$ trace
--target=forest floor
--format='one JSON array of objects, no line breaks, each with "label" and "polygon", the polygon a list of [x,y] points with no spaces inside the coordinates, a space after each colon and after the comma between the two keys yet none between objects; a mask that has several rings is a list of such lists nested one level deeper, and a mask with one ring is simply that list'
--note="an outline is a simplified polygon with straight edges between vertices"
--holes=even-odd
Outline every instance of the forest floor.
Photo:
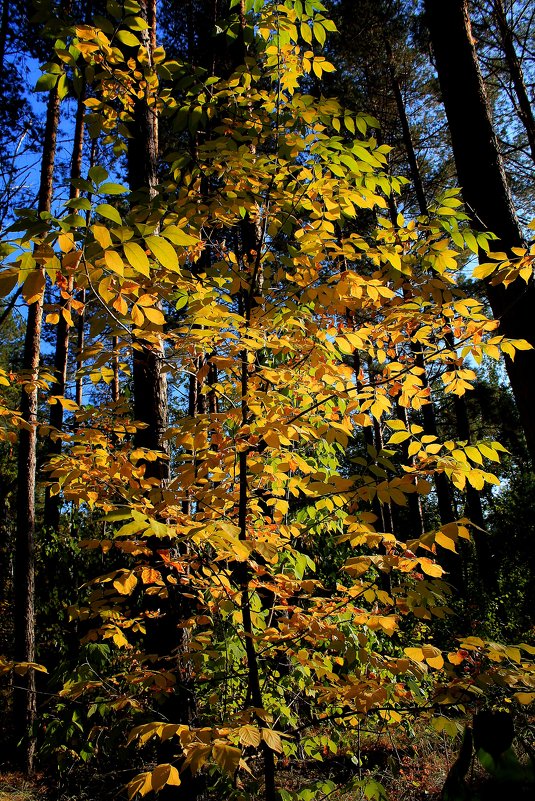
[{"label": "forest floor", "polygon": [[5,773],[0,775],[0,801],[45,801],[47,794],[45,786],[39,779],[33,780],[27,780],[21,774],[15,773]]},{"label": "forest floor", "polygon": [[[331,801],[364,801],[368,799],[395,801],[440,801],[447,775],[458,754],[462,734],[453,738],[418,723],[410,733],[402,728],[385,727],[379,732],[361,732],[357,740],[353,731],[341,742],[338,754],[332,754],[325,747],[321,760],[307,757],[287,759],[279,758],[277,768],[277,785],[289,795],[301,791],[306,787],[319,789],[324,781],[332,782],[329,793],[315,792],[309,797]],[[18,773],[0,773],[0,801],[49,801],[60,798],[64,800],[107,798],[124,798],[123,776],[118,774],[112,779],[113,791],[100,775],[81,766],[81,772],[74,784],[58,794],[56,788],[47,787],[46,777],[39,776],[33,781],[26,780]],[[498,784],[489,777],[474,757],[467,779],[469,801],[501,801],[509,796],[516,801],[533,801],[533,787],[520,784]],[[525,763],[524,750],[518,744],[514,749]],[[259,787],[250,798],[262,798],[262,791]],[[383,787],[386,796],[379,792],[377,782]],[[355,786],[354,781],[361,779],[363,784]],[[210,801],[216,801],[216,797],[209,794]],[[217,801],[227,801],[221,797],[217,797]]]}]

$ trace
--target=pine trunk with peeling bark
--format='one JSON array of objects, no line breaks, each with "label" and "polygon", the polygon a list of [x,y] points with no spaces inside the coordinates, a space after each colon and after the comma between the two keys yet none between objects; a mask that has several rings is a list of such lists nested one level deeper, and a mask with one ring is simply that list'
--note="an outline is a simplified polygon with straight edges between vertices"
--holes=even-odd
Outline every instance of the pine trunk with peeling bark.
[{"label": "pine trunk with peeling bark", "polygon": [[[14,627],[15,633],[14,654],[16,662],[34,662],[36,654],[35,645],[35,527],[36,523],[35,500],[38,391],[32,383],[23,388],[20,407],[21,414],[26,426],[20,430],[17,476],[17,516],[14,589],[15,601]],[[22,741],[22,747],[17,753],[19,766],[29,775],[33,772],[35,749],[35,740],[32,733],[36,712],[36,689],[35,672],[30,669],[25,675],[18,677],[13,697],[14,709],[14,729],[16,742]],[[51,206],[57,131],[59,122],[60,100],[56,87],[50,92],[47,109],[39,192],[38,212],[49,211]],[[43,309],[43,297],[28,307],[23,359],[23,369],[27,382],[34,382],[38,378]]]},{"label": "pine trunk with peeling bark", "polygon": [[[492,231],[499,239],[491,244],[494,249],[509,252],[512,248],[524,244],[492,122],[490,108],[471,31],[467,0],[425,0],[426,16],[451,137],[457,173],[466,206],[475,229]],[[486,292],[495,318],[500,321],[500,333],[507,337],[525,339],[535,347],[535,327],[533,313],[535,306],[535,288],[532,280],[528,285],[518,279],[506,288],[502,285],[492,286],[489,281],[485,282]],[[532,462],[535,461],[535,350],[517,352],[514,361],[506,356],[506,366]]]}]

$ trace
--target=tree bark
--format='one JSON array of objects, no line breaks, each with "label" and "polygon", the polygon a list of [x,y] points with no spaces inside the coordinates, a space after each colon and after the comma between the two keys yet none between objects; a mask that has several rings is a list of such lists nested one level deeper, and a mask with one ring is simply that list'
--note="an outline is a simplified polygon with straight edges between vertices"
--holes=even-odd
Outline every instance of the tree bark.
[{"label": "tree bark", "polygon": [[[476,229],[489,230],[497,235],[499,241],[491,243],[494,248],[506,252],[516,246],[522,246],[524,242],[514,207],[491,118],[491,113],[471,31],[467,0],[425,0],[426,15],[431,37],[436,65],[450,131],[457,172],[467,210]],[[528,285],[519,279],[506,288],[502,285],[492,286],[489,280],[485,282],[486,292],[495,318],[500,320],[500,331],[506,337],[526,339],[530,344],[535,345],[535,327],[533,323],[533,310],[535,306],[535,290],[532,280]],[[506,366],[532,462],[535,463],[535,351],[519,351],[513,360],[506,357]]]},{"label": "tree bark", "polygon": [[513,32],[507,20],[503,0],[492,0],[493,12],[499,31],[503,51],[517,100],[517,111],[525,129],[532,159],[535,163],[535,120],[531,104],[528,95],[521,63],[516,51]]},{"label": "tree bark", "polygon": [[9,22],[10,0],[3,0],[2,5],[2,10],[0,20],[0,91],[2,90],[2,86],[4,69],[5,55],[7,43],[7,39],[9,28]]},{"label": "tree bark", "polygon": [[[29,306],[26,328],[23,361],[23,371],[29,383],[22,389],[20,410],[26,426],[20,430],[17,476],[17,524],[15,554],[15,609],[14,618],[15,640],[15,660],[19,662],[35,662],[35,509],[37,423],[38,393],[36,382],[38,377],[43,308],[43,297]],[[14,728],[16,741],[22,740],[23,746],[18,755],[21,766],[29,776],[33,771],[35,748],[35,740],[32,733],[36,710],[36,693],[35,672],[31,669],[18,679],[14,694]],[[49,211],[51,207],[57,131],[59,122],[60,100],[56,87],[49,93],[41,169],[38,203],[38,212]]]},{"label": "tree bark", "polygon": [[[57,325],[54,365],[55,382],[51,388],[50,394],[52,398],[60,398],[64,396],[66,391],[70,333],[70,325],[62,312]],[[77,105],[70,175],[72,181],[81,177],[84,135],[85,95],[85,83],[79,96]],[[51,495],[50,488],[46,489],[44,513],[44,524],[45,530],[58,530],[60,522],[60,494]],[[63,407],[59,400],[50,407],[50,424],[53,432],[61,432],[63,427],[64,413]],[[62,450],[62,439],[49,437],[47,444],[47,458],[60,455]],[[61,311],[70,312],[70,296],[73,290],[73,279],[69,278],[67,289],[69,299],[61,301]],[[71,182],[69,196],[72,199],[79,197],[80,190]]]},{"label": "tree bark", "polygon": [[[135,436],[135,446],[168,453],[168,446],[164,436],[167,426],[167,381],[163,363],[163,344],[148,346],[145,342],[134,345],[133,363],[134,411],[136,420],[146,424],[145,428],[139,429]],[[149,200],[155,196],[157,180],[157,118],[154,110],[149,107],[146,96],[135,100],[133,119],[129,126],[131,136],[128,141],[128,177],[130,189],[135,193],[145,193]],[[141,0],[141,15],[150,25],[150,29],[139,34],[151,60],[156,20],[153,5],[147,0]],[[164,458],[146,462],[146,476],[165,481],[168,477],[168,460]]]}]

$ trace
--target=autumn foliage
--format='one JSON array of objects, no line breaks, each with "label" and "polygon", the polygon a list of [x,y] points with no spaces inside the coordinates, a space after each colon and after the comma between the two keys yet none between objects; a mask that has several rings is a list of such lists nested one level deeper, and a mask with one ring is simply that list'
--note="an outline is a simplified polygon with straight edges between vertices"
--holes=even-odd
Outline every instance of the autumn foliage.
[{"label": "autumn foliage", "polygon": [[[480,254],[473,276],[503,283],[531,277],[533,254],[521,248],[511,257],[488,249],[492,236],[471,230],[456,190],[449,190],[430,205],[429,215],[405,219],[394,206],[405,180],[390,174],[388,146],[380,144],[376,119],[352,113],[321,92],[322,76],[335,70],[321,49],[333,26],[320,2],[232,2],[230,23],[244,58],[215,74],[169,58],[149,41],[146,9],[129,0],[122,5],[108,2],[108,17],[66,25],[37,88],[64,94],[83,79],[87,83],[86,126],[118,157],[128,149],[128,135],[141,102],[175,143],[162,157],[154,191],[133,190],[96,163],[75,183],[79,193],[47,215],[21,209],[6,241],[0,283],[4,298],[20,286],[26,305],[43,304],[47,324],[86,322],[86,340],[73,368],[84,383],[84,400],[48,394],[55,375],[45,365],[32,375],[1,372],[3,439],[15,445],[22,421],[11,389],[38,387],[42,399],[64,407],[63,429],[51,428],[42,409],[35,424],[40,438],[60,441],[61,451],[50,454],[39,477],[64,506],[80,509],[81,548],[103,557],[68,613],[84,647],[106,643],[110,659],[102,671],[74,671],[59,691],[63,703],[84,702],[83,737],[56,751],[62,759],[95,759],[111,716],[124,721],[122,746],[145,755],[145,768],[127,778],[129,799],[183,784],[193,794],[200,776],[219,776],[221,797],[245,797],[253,784],[270,801],[277,797],[277,763],[304,750],[320,758],[325,745],[318,734],[322,721],[357,726],[375,718],[396,726],[419,715],[432,717],[439,730],[484,691],[527,705],[535,698],[532,646],[489,643],[464,626],[449,649],[428,642],[429,623],[447,617],[460,580],[459,553],[474,533],[466,516],[427,528],[420,508],[432,502],[437,475],[445,475],[457,492],[498,484],[492,471],[505,449],[492,439],[468,443],[426,434],[418,416],[431,399],[430,372],[448,395],[470,392],[477,364],[530,346],[504,337],[482,301],[466,293],[463,280]],[[156,448],[139,445],[139,435],[149,424],[133,413],[132,363],[148,356],[158,361],[168,388],[170,415]],[[6,660],[5,672],[42,668]],[[121,389],[117,398],[102,391],[114,380]]]}]

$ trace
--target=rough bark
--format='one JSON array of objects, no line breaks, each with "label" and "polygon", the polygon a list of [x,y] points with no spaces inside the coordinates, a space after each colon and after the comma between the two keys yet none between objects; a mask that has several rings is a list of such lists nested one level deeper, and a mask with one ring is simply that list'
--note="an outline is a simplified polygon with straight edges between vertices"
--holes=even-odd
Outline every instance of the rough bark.
[{"label": "rough bark", "polygon": [[[23,371],[29,383],[22,391],[20,409],[25,425],[20,431],[17,476],[17,525],[15,551],[15,609],[14,621],[15,637],[15,661],[35,662],[35,500],[38,391],[34,383],[38,377],[43,309],[43,297],[28,307],[23,359]],[[23,745],[18,755],[18,761],[27,774],[33,773],[35,741],[31,731],[35,720],[36,706],[36,693],[35,672],[30,669],[25,675],[18,678],[14,694],[14,727],[16,741],[22,740]],[[38,204],[38,212],[49,211],[51,206],[57,130],[59,119],[60,100],[57,90],[53,89],[50,93],[48,102],[41,168]]]},{"label": "rough bark", "polygon": [[[425,9],[433,47],[434,56],[450,131],[457,172],[467,210],[476,229],[489,230],[497,235],[499,241],[492,243],[496,250],[507,251],[524,243],[505,174],[504,168],[492,122],[490,109],[471,32],[467,0],[425,0]],[[527,285],[519,279],[506,288],[502,285],[492,286],[489,280],[485,282],[487,295],[495,318],[500,320],[500,332],[507,337],[522,338],[535,345],[535,327],[533,323],[533,310],[535,306],[535,289],[532,281]],[[514,360],[506,357],[506,366],[532,462],[535,463],[535,351],[519,351]]]}]

